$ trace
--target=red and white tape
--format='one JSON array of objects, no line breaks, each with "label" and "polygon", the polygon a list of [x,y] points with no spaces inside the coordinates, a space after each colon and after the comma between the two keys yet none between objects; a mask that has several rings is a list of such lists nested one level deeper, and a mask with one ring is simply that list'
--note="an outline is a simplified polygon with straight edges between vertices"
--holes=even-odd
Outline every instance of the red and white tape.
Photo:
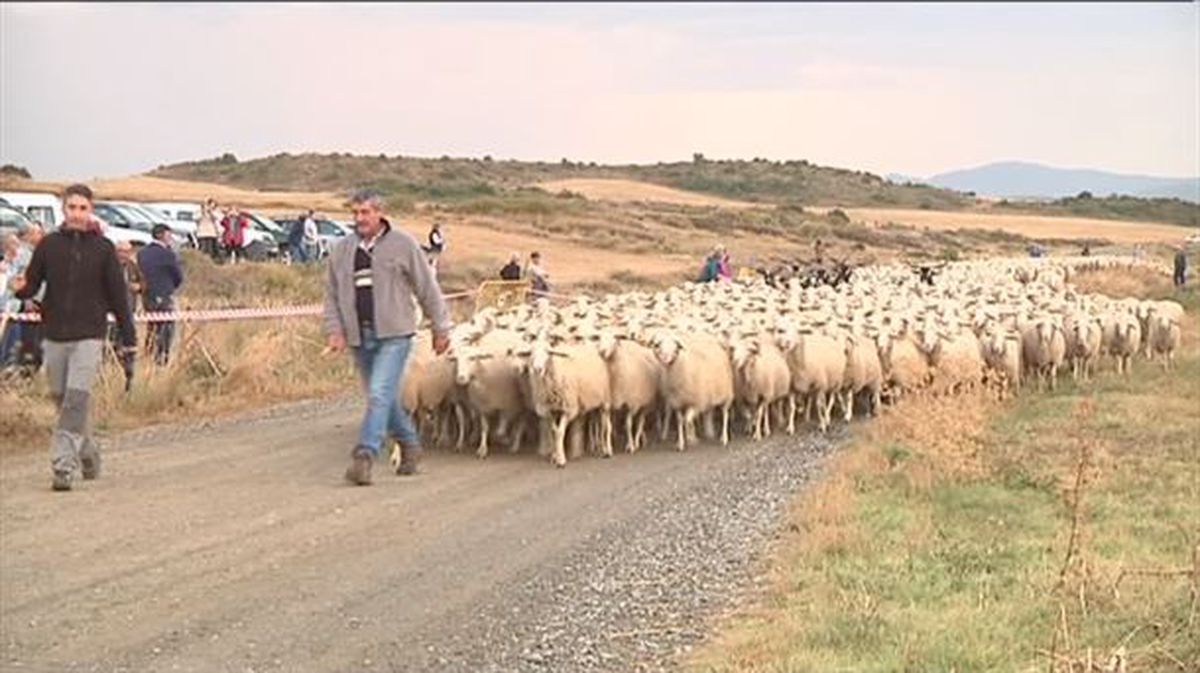
[{"label": "red and white tape", "polygon": [[[274,307],[145,312],[134,314],[135,323],[180,322],[210,322],[317,316],[323,313],[323,304],[298,305]],[[34,312],[3,313],[4,322],[41,322],[41,314]],[[473,295],[473,290],[444,295],[444,299],[449,300],[459,299]],[[110,323],[114,320],[110,315]]]}]

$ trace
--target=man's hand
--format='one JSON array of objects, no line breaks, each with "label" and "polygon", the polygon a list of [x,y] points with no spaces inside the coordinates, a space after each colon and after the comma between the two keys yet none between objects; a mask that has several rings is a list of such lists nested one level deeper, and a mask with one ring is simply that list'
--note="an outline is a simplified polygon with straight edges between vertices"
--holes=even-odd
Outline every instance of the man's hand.
[{"label": "man's hand", "polygon": [[432,345],[435,355],[443,355],[449,348],[450,344],[450,339],[448,334],[434,332],[433,337]]},{"label": "man's hand", "polygon": [[10,286],[13,292],[19,292],[25,288],[26,284],[26,279],[23,273],[13,277],[10,282]]},{"label": "man's hand", "polygon": [[339,334],[332,334],[328,337],[326,353],[340,353],[344,351],[347,345],[344,334],[337,333]]}]

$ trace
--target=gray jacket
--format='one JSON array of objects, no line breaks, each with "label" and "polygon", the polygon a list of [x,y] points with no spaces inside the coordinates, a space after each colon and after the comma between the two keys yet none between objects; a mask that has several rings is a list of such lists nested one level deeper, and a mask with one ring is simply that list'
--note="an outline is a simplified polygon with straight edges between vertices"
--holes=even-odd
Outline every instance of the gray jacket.
[{"label": "gray jacket", "polygon": [[[373,250],[372,275],[375,331],[378,338],[386,338],[413,335],[418,329],[414,296],[429,319],[436,333],[448,333],[451,328],[450,317],[439,286],[419,245],[411,235],[395,227],[391,227],[376,243]],[[353,279],[355,253],[360,237],[352,234],[339,241],[331,251],[327,265],[324,308],[324,326],[327,334],[343,334],[349,346],[356,347],[361,345]]]}]

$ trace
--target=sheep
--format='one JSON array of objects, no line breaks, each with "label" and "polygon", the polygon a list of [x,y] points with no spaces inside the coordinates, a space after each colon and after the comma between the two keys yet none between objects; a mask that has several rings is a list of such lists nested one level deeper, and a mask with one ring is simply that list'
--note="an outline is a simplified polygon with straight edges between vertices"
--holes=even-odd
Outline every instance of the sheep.
[{"label": "sheep", "polygon": [[984,360],[997,385],[998,396],[1002,400],[1018,392],[1022,377],[1022,347],[1020,334],[1013,330],[998,328],[988,333],[981,342]]},{"label": "sheep", "polygon": [[1151,316],[1149,337],[1145,340],[1151,344],[1152,355],[1161,355],[1164,371],[1168,371],[1173,364],[1175,351],[1179,348],[1181,337],[1181,329],[1176,319],[1169,315],[1156,313]]},{"label": "sheep", "polygon": [[548,424],[553,435],[550,459],[556,467],[566,467],[565,439],[568,427],[590,413],[599,413],[603,436],[602,455],[609,458],[612,454],[611,393],[608,366],[593,344],[568,344],[552,347],[548,338],[539,337],[527,348],[517,349],[514,354],[528,361],[527,373],[533,410],[542,422]]},{"label": "sheep", "polygon": [[771,435],[768,407],[789,395],[791,386],[791,376],[787,361],[782,352],[772,340],[758,336],[733,341],[731,358],[735,379],[736,396],[740,402],[746,404],[752,416],[753,439],[758,440]]},{"label": "sheep", "polygon": [[438,432],[434,444],[446,438],[447,429],[436,425],[439,420],[448,421],[448,417],[439,419],[438,413],[453,405],[461,430],[466,425],[462,408],[454,402],[455,382],[455,364],[450,358],[435,356],[429,339],[415,338],[413,344],[413,351],[409,358],[404,375],[404,386],[400,393],[402,406],[412,414],[419,427],[423,429],[429,420],[433,422]]},{"label": "sheep", "polygon": [[1085,314],[1077,314],[1067,317],[1065,334],[1066,338],[1067,358],[1071,361],[1073,379],[1078,381],[1082,375],[1083,380],[1087,381],[1091,379],[1091,372],[1094,360],[1100,353],[1103,331],[1099,321]]},{"label": "sheep", "polygon": [[927,326],[922,333],[922,347],[930,359],[932,374],[932,393],[937,394],[952,394],[971,391],[983,382],[985,366],[980,341],[971,330],[962,327],[949,329],[933,328]]},{"label": "sheep", "polygon": [[920,392],[927,386],[931,376],[928,358],[921,352],[916,340],[905,330],[898,333],[882,332],[876,337],[876,344],[884,375],[884,382],[889,391],[893,402],[898,401],[902,396]]},{"label": "sheep", "polygon": [[701,333],[682,336],[670,331],[659,331],[651,337],[650,346],[664,369],[660,382],[663,401],[667,409],[674,413],[678,430],[677,451],[686,450],[688,436],[693,432],[696,414],[719,409],[722,414],[721,444],[729,445],[729,413],[734,400],[733,375],[731,363],[725,349],[715,337]]},{"label": "sheep", "polygon": [[843,386],[846,364],[846,356],[844,344],[827,335],[817,333],[809,329],[795,329],[786,333],[778,345],[786,354],[792,380],[792,391],[788,425],[789,434],[794,434],[797,409],[796,400],[805,399],[805,409],[815,408],[819,430],[826,433],[830,424],[830,413],[837,394]]},{"label": "sheep", "polygon": [[870,394],[868,415],[875,415],[881,407],[881,393],[883,385],[883,370],[876,344],[872,339],[864,335],[846,334],[845,341],[846,368],[844,375],[844,386],[842,391],[845,422],[849,423],[852,418],[852,413],[854,396],[864,390]]},{"label": "sheep", "polygon": [[1028,370],[1033,372],[1038,378],[1038,386],[1041,391],[1048,380],[1051,391],[1056,389],[1058,367],[1062,366],[1066,353],[1066,342],[1061,325],[1052,317],[1044,316],[1027,325],[1022,333],[1022,356]]},{"label": "sheep", "polygon": [[1127,375],[1131,373],[1133,356],[1138,353],[1142,342],[1142,334],[1140,324],[1136,316],[1128,314],[1118,314],[1111,316],[1105,327],[1105,333],[1108,337],[1108,352],[1114,357],[1117,373]]},{"label": "sheep", "polygon": [[489,451],[489,438],[492,416],[498,416],[502,429],[516,421],[516,430],[510,449],[513,453],[519,449],[525,428],[524,417],[526,407],[519,383],[519,373],[506,355],[524,342],[519,334],[506,330],[494,330],[482,336],[475,345],[461,344],[456,346],[450,357],[456,364],[455,378],[457,385],[465,389],[467,399],[480,418],[480,440],[477,452],[479,458],[486,458]]},{"label": "sheep", "polygon": [[625,336],[608,331],[600,334],[597,349],[609,366],[611,403],[613,412],[623,411],[627,453],[635,453],[645,441],[645,426],[647,414],[654,408],[659,396],[660,380],[664,370],[651,349]]}]

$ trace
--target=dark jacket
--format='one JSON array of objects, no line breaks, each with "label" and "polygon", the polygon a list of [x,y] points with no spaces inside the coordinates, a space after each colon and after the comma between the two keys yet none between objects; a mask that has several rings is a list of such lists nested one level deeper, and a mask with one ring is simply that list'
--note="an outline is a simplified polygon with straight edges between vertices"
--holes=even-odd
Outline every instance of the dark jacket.
[{"label": "dark jacket", "polygon": [[511,262],[502,268],[499,275],[502,280],[511,281],[520,280],[521,276],[521,266],[515,262]]},{"label": "dark jacket", "polygon": [[107,313],[112,312],[120,327],[121,343],[129,348],[136,345],[134,326],[123,273],[113,244],[96,230],[82,231],[61,228],[45,236],[34,251],[30,263],[25,272],[26,286],[15,295],[22,300],[34,297],[45,283],[46,291],[41,304],[45,338],[54,341],[74,341],[88,339],[104,339],[107,331]]},{"label": "dark jacket", "polygon": [[160,310],[171,305],[171,300],[176,290],[183,282],[183,275],[178,258],[174,252],[162,244],[155,242],[142,248],[136,257],[144,279],[144,294],[146,309],[151,310]]}]

